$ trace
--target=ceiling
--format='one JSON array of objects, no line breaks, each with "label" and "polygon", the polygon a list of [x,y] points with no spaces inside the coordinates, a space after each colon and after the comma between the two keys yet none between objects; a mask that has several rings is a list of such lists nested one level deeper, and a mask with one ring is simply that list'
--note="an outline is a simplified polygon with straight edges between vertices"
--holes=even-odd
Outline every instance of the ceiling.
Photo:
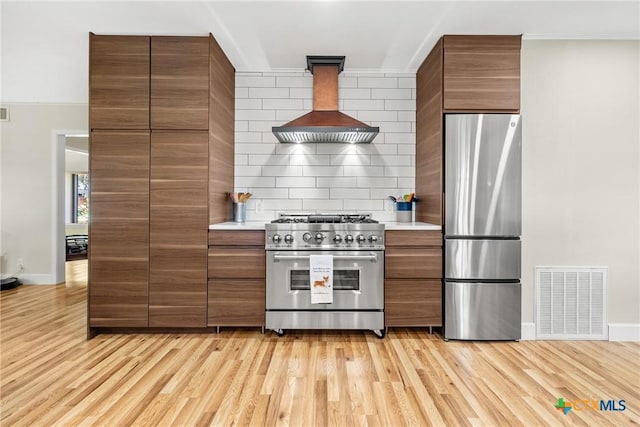
[{"label": "ceiling", "polygon": [[2,99],[11,102],[86,102],[88,50],[88,31],[100,34],[202,35],[212,32],[238,71],[304,71],[306,55],[346,55],[345,71],[415,72],[441,34],[523,34],[525,38],[639,39],[640,35],[640,1],[630,1],[334,1],[328,0],[264,1],[97,1],[37,2],[2,0],[0,7],[2,39]]}]

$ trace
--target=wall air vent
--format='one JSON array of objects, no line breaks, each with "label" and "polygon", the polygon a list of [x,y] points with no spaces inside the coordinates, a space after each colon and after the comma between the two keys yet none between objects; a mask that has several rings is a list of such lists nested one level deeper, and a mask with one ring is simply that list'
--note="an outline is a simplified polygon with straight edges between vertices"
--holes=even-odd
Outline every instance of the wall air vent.
[{"label": "wall air vent", "polygon": [[9,108],[7,107],[0,107],[0,121],[9,121]]},{"label": "wall air vent", "polygon": [[608,340],[606,307],[607,267],[535,267],[536,316],[536,340]]}]

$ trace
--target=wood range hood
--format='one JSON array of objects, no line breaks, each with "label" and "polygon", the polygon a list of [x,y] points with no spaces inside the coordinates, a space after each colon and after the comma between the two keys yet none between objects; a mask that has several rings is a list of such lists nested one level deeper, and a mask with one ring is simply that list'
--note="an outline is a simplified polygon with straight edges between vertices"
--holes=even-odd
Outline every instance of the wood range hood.
[{"label": "wood range hood", "polygon": [[291,121],[282,126],[272,128],[274,135],[282,143],[371,143],[379,132],[379,127],[372,127],[345,114],[338,111],[338,74],[343,71],[345,56],[307,56],[307,69],[313,74],[313,111]]}]

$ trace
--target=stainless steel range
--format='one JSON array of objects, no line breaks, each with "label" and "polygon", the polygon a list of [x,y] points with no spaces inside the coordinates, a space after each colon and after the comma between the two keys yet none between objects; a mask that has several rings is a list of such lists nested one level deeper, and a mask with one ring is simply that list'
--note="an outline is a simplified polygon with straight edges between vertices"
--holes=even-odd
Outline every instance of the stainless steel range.
[{"label": "stainless steel range", "polygon": [[[285,329],[366,329],[374,331],[381,339],[384,335],[384,225],[372,219],[370,214],[281,214],[280,218],[265,226],[266,234],[266,327],[281,335]],[[333,263],[333,303],[312,304],[311,298],[310,259],[311,255],[331,255]]]}]

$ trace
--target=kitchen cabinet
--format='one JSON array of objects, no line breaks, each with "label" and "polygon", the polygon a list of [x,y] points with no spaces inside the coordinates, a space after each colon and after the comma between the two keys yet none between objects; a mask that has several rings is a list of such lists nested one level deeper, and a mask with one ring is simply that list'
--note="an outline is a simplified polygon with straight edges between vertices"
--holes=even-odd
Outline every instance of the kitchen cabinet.
[{"label": "kitchen cabinet", "polygon": [[233,187],[234,110],[235,98],[234,88],[235,70],[213,37],[101,36],[90,34],[90,138],[91,216],[89,258],[90,264],[88,322],[90,336],[105,327],[142,328],[205,328],[208,322],[207,306],[208,223],[226,220],[229,203],[224,193]]},{"label": "kitchen cabinet", "polygon": [[414,326],[442,326],[442,237],[440,231],[423,231],[389,230],[385,232],[385,327]]},{"label": "kitchen cabinet", "polygon": [[445,35],[436,44],[418,70],[416,77],[416,192],[423,200],[416,208],[416,220],[443,226],[443,159],[444,113],[520,113],[520,58],[521,36],[507,36]]},{"label": "kitchen cabinet", "polygon": [[265,282],[266,270],[265,266],[264,231],[260,230],[235,231],[221,230],[210,230],[209,235],[208,294],[208,326],[264,326],[265,310]]},{"label": "kitchen cabinet", "polygon": [[184,37],[152,36],[151,41],[150,123],[152,129],[175,129],[208,130],[209,126],[209,41],[208,37]]},{"label": "kitchen cabinet", "polygon": [[91,215],[90,232],[89,261],[88,327],[148,327],[149,226],[149,177],[150,133],[146,131],[91,131],[90,160]]},{"label": "kitchen cabinet", "polygon": [[200,131],[169,131],[151,133],[150,183],[150,266],[149,289],[149,327],[206,327],[208,201],[207,197],[208,177],[208,133]]},{"label": "kitchen cabinet", "polygon": [[89,129],[108,129],[121,130],[130,129],[149,130],[149,92],[150,70],[150,36],[105,36],[90,34],[89,89]]}]

